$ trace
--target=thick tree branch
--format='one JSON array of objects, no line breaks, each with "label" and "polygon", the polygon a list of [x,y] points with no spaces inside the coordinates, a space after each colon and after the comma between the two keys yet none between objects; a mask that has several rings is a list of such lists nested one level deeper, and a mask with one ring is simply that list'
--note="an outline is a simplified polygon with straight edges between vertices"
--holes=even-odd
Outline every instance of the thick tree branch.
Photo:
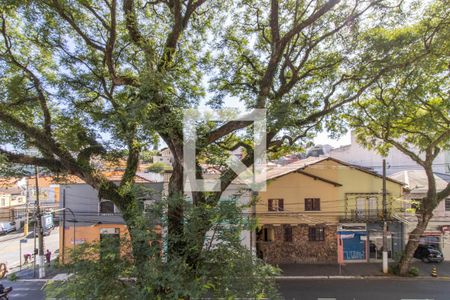
[{"label": "thick tree branch", "polygon": [[7,33],[6,24],[6,20],[3,14],[1,16],[2,22],[2,26],[1,30],[5,42],[6,52],[8,55],[10,61],[24,72],[27,76],[32,81],[34,86],[37,93],[37,98],[39,102],[44,118],[44,130],[47,135],[51,136],[52,132],[51,127],[51,115],[47,103],[47,97],[40,79],[26,66],[19,62],[16,58],[12,51],[12,46],[9,37]]},{"label": "thick tree branch", "polygon": [[437,197],[438,201],[439,202],[444,199],[450,196],[450,183],[448,183],[445,189],[444,189],[437,193]]},{"label": "thick tree branch", "polygon": [[303,21],[297,24],[282,37],[280,43],[283,45],[287,45],[292,38],[299,33],[304,29],[312,24],[329,11],[341,1],[339,0],[330,0],[326,3],[319,9],[318,10]]},{"label": "thick tree branch", "polygon": [[66,170],[64,166],[63,166],[61,162],[55,159],[43,158],[35,157],[27,155],[10,152],[0,148],[0,155],[3,155],[9,162],[24,165],[34,165],[47,168],[54,172],[62,172]]},{"label": "thick tree branch", "polygon": [[209,132],[209,133],[206,137],[207,146],[208,145],[229,134],[237,130],[247,127],[253,123],[250,121],[230,121],[219,127]]},{"label": "thick tree branch", "polygon": [[76,22],[75,18],[74,17],[71,13],[67,11],[59,1],[60,0],[52,0],[49,2],[45,1],[46,4],[52,8],[54,8],[61,18],[63,18],[72,28],[85,42],[86,44],[92,48],[97,50],[103,52],[105,51],[104,47],[99,43],[91,39],[79,26]]},{"label": "thick tree branch", "polygon": [[142,34],[139,29],[139,25],[138,20],[136,15],[135,0],[123,0],[123,7],[125,19],[125,23],[130,37],[133,42],[142,49],[146,48],[147,41]]}]

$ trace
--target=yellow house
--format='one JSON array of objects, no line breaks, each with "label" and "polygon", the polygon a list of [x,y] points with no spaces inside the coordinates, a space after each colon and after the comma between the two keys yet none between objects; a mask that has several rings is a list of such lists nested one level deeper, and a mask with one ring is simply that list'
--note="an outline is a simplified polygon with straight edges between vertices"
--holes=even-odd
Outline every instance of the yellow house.
[{"label": "yellow house", "polygon": [[[332,158],[310,158],[295,162],[285,166],[275,167],[267,172],[268,185],[266,191],[259,193],[255,209],[259,227],[257,234],[257,254],[270,263],[327,263],[341,261],[366,261],[380,259],[381,236],[383,215],[382,176],[361,167],[351,165]],[[388,178],[386,182],[387,198],[387,218],[390,222],[390,254],[401,250],[401,223],[394,221],[395,217],[402,209],[402,183]]]}]

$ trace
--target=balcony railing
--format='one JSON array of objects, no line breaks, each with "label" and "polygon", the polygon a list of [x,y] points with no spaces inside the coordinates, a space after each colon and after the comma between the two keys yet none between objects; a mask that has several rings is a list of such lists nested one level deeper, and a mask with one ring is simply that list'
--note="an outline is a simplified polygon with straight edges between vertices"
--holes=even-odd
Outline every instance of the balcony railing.
[{"label": "balcony railing", "polygon": [[[370,209],[362,210],[358,209],[355,209],[348,211],[345,213],[344,220],[359,221],[382,221],[384,218],[383,210],[377,209]],[[388,210],[386,218],[388,220],[392,218],[392,216],[390,212]]]}]

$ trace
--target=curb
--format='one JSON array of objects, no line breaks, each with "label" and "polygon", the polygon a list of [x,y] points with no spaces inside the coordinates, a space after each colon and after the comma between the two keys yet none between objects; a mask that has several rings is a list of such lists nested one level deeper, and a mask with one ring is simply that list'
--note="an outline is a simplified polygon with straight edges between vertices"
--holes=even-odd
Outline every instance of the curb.
[{"label": "curb", "polygon": [[330,279],[328,280],[337,279],[347,279],[360,280],[364,279],[373,280],[381,280],[385,279],[398,280],[441,280],[450,281],[450,276],[441,276],[436,278],[428,276],[407,277],[391,276],[364,276],[360,275],[356,276],[336,275],[325,276],[276,276],[275,279],[278,280],[303,280],[326,279]]}]

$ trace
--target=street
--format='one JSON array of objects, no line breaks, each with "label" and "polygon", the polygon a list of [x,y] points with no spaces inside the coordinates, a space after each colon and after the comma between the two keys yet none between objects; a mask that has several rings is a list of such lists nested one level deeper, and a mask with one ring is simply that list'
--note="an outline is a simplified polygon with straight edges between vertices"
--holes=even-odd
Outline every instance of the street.
[{"label": "street", "polygon": [[326,280],[322,279],[308,280],[302,280],[288,279],[279,281],[279,288],[285,300],[316,300],[320,299],[327,300],[395,300],[409,299],[420,300],[424,299],[433,300],[450,300],[450,281],[446,280],[434,280],[391,278],[393,279],[332,279]]},{"label": "street", "polygon": [[[279,286],[282,296],[287,300],[391,300],[450,300],[450,282],[446,280],[425,280],[394,278],[392,279],[380,279],[360,280],[356,279],[328,280],[296,280],[292,279],[279,281]],[[27,282],[11,282],[4,280],[0,282],[7,287],[12,286],[13,290],[10,295],[11,300],[29,299],[38,300],[44,299],[44,293],[41,289],[44,283],[39,281]]]},{"label": "street", "polygon": [[[20,240],[24,238],[22,233],[14,233],[16,232],[0,237],[0,263],[5,263],[9,269],[20,265],[20,245],[22,245],[22,257],[23,259],[23,254],[27,253],[32,254],[34,247],[34,238],[26,238],[27,242],[21,244]],[[51,231],[50,235],[44,237],[44,251],[48,249],[52,252],[53,256],[55,251],[59,248],[59,228],[57,227]]]},{"label": "street", "polygon": [[44,283],[39,281],[34,281],[22,282],[24,281],[16,282],[11,282],[3,279],[0,283],[7,287],[13,287],[13,289],[9,295],[8,295],[10,300],[44,300],[44,292],[42,289]]}]

